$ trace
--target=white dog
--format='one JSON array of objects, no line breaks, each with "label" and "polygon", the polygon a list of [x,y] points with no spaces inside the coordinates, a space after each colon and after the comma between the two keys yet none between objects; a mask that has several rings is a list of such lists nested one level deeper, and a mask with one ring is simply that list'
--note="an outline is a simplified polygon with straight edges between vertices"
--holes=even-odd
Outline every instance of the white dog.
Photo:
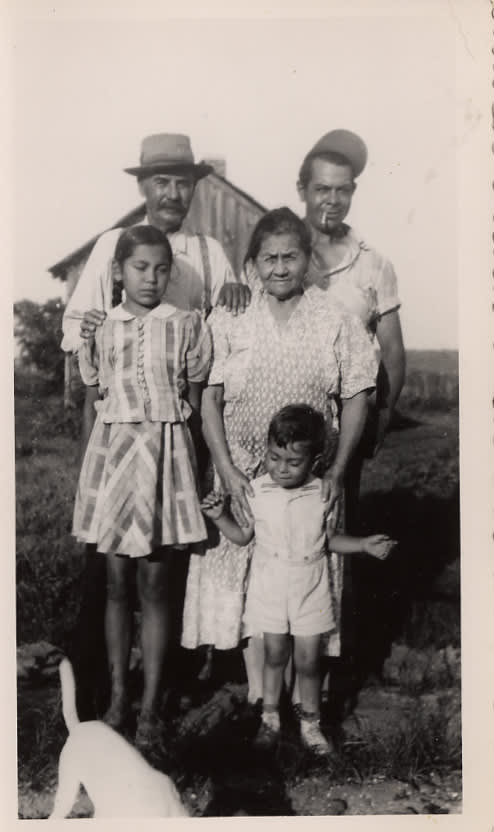
[{"label": "white dog", "polygon": [[62,750],[59,761],[59,781],[53,811],[49,818],[64,818],[69,814],[78,795],[80,784],[83,784],[94,806],[94,817],[187,817],[188,813],[183,806],[177,791],[169,777],[151,767],[138,752],[118,733],[102,722],[98,721],[80,722],[76,711],[75,684],[71,663],[64,658],[59,667],[61,681],[63,713],[69,736]]}]

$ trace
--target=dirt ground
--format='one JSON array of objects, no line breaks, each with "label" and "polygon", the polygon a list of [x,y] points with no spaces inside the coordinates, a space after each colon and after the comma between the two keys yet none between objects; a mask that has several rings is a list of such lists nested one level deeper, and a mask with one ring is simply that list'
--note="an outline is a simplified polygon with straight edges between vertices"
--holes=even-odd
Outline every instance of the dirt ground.
[{"label": "dirt ground", "polygon": [[[427,674],[444,655],[460,651],[459,617],[458,446],[457,413],[428,413],[404,420],[388,438],[378,458],[367,463],[362,486],[362,519],[364,532],[384,531],[400,540],[399,548],[386,565],[356,562],[353,598],[357,611],[351,635],[362,672],[338,716],[324,726],[336,738],[338,754],[333,763],[315,761],[300,748],[294,724],[289,722],[276,755],[255,755],[250,743],[256,727],[255,717],[242,706],[247,688],[241,674],[225,674],[194,700],[178,704],[169,725],[170,744],[159,766],[173,777],[192,816],[438,814],[461,812],[461,728],[459,720],[459,657],[451,679],[440,670]],[[50,813],[57,778],[56,763],[66,735],[61,715],[58,681],[55,677],[42,683],[27,679],[18,685],[19,818],[43,818]],[[386,667],[394,647],[405,645],[416,650],[414,663]],[[89,817],[93,807],[82,791],[72,817]]]}]

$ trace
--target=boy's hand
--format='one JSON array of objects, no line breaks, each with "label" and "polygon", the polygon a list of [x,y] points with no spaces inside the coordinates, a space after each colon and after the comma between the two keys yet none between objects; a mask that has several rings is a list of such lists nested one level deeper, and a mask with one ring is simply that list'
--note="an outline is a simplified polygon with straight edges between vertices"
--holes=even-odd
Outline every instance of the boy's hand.
[{"label": "boy's hand", "polygon": [[224,510],[224,500],[223,496],[216,492],[211,492],[204,497],[200,504],[200,507],[203,513],[212,520],[216,520],[220,518]]},{"label": "boy's hand", "polygon": [[363,544],[362,551],[367,554],[382,560],[386,559],[398,542],[393,540],[386,535],[377,534],[363,538]]}]

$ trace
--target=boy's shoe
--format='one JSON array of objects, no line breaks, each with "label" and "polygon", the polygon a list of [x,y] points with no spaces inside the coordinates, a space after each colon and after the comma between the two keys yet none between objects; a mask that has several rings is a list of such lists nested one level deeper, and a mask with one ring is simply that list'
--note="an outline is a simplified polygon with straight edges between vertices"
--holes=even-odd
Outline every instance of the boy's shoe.
[{"label": "boy's shoe", "polygon": [[317,719],[307,719],[302,717],[300,723],[300,734],[303,745],[309,750],[318,756],[331,756],[335,751],[333,744],[327,740],[321,730],[319,720]]},{"label": "boy's shoe", "polygon": [[279,740],[280,730],[280,721],[278,712],[263,712],[261,723],[253,742],[253,746],[257,749],[262,750],[269,750],[273,749]]},{"label": "boy's shoe", "polygon": [[279,739],[280,730],[275,730],[264,722],[261,722],[259,729],[253,741],[253,747],[259,750],[272,750],[276,745]]}]

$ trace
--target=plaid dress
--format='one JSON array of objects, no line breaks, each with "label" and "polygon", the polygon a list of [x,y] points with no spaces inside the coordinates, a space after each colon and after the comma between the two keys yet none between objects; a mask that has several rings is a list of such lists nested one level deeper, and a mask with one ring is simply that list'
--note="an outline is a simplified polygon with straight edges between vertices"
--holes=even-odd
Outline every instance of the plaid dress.
[{"label": "plaid dress", "polygon": [[197,495],[194,447],[186,421],[192,410],[184,397],[187,383],[205,380],[211,355],[210,332],[197,312],[185,312],[163,303],[141,318],[134,317],[120,305],[109,313],[94,342],[82,347],[79,355],[81,374],[87,385],[98,384],[103,395],[82,466],[74,509],[73,534],[81,541],[95,544],[99,552],[141,557],[150,554],[159,547],[186,544],[206,539],[206,530]]}]

